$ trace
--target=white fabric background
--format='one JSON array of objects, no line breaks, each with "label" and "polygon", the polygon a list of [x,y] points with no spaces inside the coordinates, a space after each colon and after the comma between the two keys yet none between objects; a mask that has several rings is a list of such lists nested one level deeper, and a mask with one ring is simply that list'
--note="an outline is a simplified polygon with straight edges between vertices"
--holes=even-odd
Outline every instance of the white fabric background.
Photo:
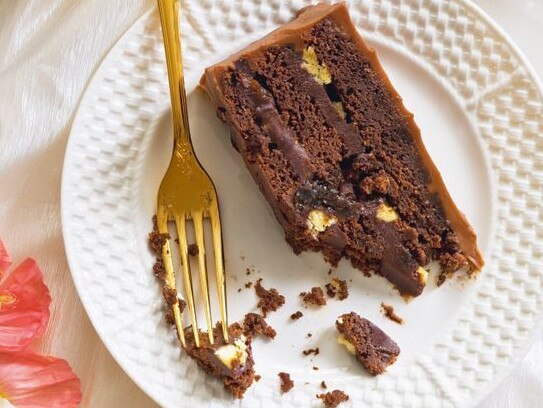
[{"label": "white fabric background", "polygon": [[[84,407],[151,407],[156,406],[122,371],[107,352],[90,324],[75,291],[65,257],[60,226],[60,184],[63,158],[74,110],[85,87],[97,66],[113,44],[140,15],[154,5],[154,0],[0,0],[0,234],[16,261],[30,255],[36,258],[43,270],[53,297],[52,318],[48,331],[38,346],[42,352],[67,358],[83,383]],[[476,0],[478,4],[500,23],[520,46],[539,74],[543,77],[543,0]],[[543,405],[543,337],[540,332],[525,358],[482,404],[481,408],[515,407],[535,408]]]}]

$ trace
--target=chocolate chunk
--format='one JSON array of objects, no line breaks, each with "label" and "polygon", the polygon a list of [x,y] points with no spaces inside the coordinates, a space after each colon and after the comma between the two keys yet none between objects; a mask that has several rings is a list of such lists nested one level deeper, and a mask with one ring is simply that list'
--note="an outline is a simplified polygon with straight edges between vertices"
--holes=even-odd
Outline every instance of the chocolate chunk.
[{"label": "chocolate chunk", "polygon": [[359,210],[359,205],[350,197],[341,195],[338,191],[323,184],[317,183],[313,183],[313,184],[301,186],[296,192],[294,200],[295,204],[303,208],[323,208],[328,209],[339,215],[346,217],[351,217],[357,214]]}]

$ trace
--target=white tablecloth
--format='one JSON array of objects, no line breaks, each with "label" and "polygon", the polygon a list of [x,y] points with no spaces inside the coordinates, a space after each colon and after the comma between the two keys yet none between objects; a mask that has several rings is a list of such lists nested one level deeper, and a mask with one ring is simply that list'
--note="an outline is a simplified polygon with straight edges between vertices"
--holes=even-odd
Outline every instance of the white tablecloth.
[{"label": "white tablecloth", "polygon": [[[155,405],[123,372],[107,352],[92,327],[76,294],[69,272],[64,252],[60,221],[60,186],[63,157],[75,108],[82,93],[97,66],[113,44],[139,16],[155,4],[152,0],[0,0],[0,234],[16,261],[30,255],[36,258],[43,270],[53,296],[52,319],[46,334],[39,344],[41,351],[66,358],[80,377],[83,385],[83,407],[151,407]],[[543,77],[543,0],[476,0],[478,4],[500,23],[520,46],[539,74]],[[543,406],[543,337],[540,332],[525,358],[482,404],[481,408],[514,407],[534,408]]]}]

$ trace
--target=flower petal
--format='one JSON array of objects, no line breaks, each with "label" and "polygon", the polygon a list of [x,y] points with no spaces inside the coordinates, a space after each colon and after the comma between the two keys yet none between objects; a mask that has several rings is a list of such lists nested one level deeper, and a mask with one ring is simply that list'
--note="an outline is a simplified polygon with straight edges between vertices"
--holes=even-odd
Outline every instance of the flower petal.
[{"label": "flower petal", "polygon": [[66,408],[77,407],[82,398],[80,381],[71,369],[68,363],[64,360],[53,357],[46,357],[27,352],[15,353],[8,353],[0,352],[0,396],[6,399],[17,408]]},{"label": "flower petal", "polygon": [[51,301],[48,289],[43,280],[43,276],[36,262],[31,259],[26,259],[10,273],[0,281],[0,351],[16,351],[21,350],[28,346],[34,338],[43,334],[49,319],[49,308]]},{"label": "flower petal", "polygon": [[5,272],[11,264],[11,258],[1,239],[0,240],[0,277],[2,276],[3,272]]}]

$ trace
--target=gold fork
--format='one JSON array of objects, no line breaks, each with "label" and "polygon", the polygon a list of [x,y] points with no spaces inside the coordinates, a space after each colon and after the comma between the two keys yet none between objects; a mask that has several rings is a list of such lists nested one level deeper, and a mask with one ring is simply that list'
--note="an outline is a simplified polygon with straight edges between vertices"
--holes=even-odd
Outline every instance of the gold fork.
[{"label": "gold fork", "polygon": [[[190,136],[184,80],[178,18],[179,9],[177,0],[158,0],[158,5],[164,42],[171,100],[174,141],[172,157],[168,168],[160,186],[157,199],[157,226],[160,233],[168,233],[168,221],[175,222],[178,234],[184,290],[195,340],[196,347],[200,347],[200,341],[195,307],[186,233],[188,220],[192,220],[198,249],[198,265],[205,315],[210,343],[214,342],[210,301],[207,274],[204,238],[204,219],[210,219],[215,265],[215,274],[218,292],[220,316],[224,339],[228,342],[228,331],[225,278],[221,226],[217,194],[212,181],[199,162],[195,154]],[[165,286],[176,291],[176,283],[169,238],[161,249],[166,272]],[[186,344],[179,302],[172,306],[177,333],[182,345]]]}]

